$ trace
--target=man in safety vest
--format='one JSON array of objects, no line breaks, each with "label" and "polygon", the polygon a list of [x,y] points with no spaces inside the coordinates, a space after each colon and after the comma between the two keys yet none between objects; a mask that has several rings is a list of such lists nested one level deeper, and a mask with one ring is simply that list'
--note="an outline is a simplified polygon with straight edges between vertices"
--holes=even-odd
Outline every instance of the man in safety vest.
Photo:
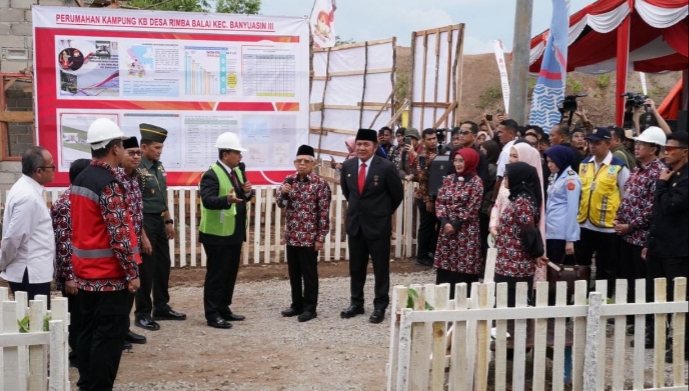
[{"label": "man in safety vest", "polygon": [[230,308],[239,265],[242,245],[246,238],[247,211],[246,202],[252,198],[252,185],[246,178],[244,166],[241,162],[242,153],[247,151],[241,147],[239,138],[235,133],[225,132],[218,137],[215,145],[218,150],[218,160],[203,175],[199,186],[202,202],[199,240],[202,244],[207,256],[207,263],[204,287],[204,309],[207,322],[210,327],[225,329],[233,328],[229,321],[240,321],[245,319],[243,315],[234,314]]},{"label": "man in safety vest", "polygon": [[87,133],[87,143],[91,144],[93,161],[75,179],[70,189],[72,228],[72,265],[77,287],[82,318],[81,333],[77,343],[77,353],[80,379],[77,384],[80,389],[93,390],[108,390],[112,388],[118,369],[129,321],[129,296],[139,288],[139,275],[138,264],[140,260],[138,241],[130,215],[125,191],[117,176],[117,168],[123,160],[124,152],[122,141],[125,137],[117,124],[108,119],[100,118],[93,122]]},{"label": "man in safety vest", "polygon": [[575,252],[579,264],[590,265],[595,252],[596,256],[596,280],[608,279],[608,296],[612,297],[616,277],[620,276],[619,247],[619,238],[615,231],[615,218],[623,197],[625,184],[628,180],[630,171],[624,162],[613,155],[610,149],[611,134],[608,128],[599,127],[594,129],[590,135],[586,137],[592,155],[582,161],[579,171],[582,185],[578,219],[581,229],[580,239],[575,246]]}]

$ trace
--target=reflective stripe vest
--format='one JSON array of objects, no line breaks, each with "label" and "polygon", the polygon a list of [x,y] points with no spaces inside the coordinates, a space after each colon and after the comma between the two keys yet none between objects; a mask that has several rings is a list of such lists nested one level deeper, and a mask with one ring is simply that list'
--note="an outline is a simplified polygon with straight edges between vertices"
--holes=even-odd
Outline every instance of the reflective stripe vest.
[{"label": "reflective stripe vest", "polygon": [[583,223],[588,219],[595,226],[603,228],[612,228],[617,211],[621,203],[621,194],[618,185],[618,176],[621,170],[625,167],[625,162],[614,156],[609,165],[601,164],[597,172],[595,169],[594,157],[589,157],[581,163],[579,176],[581,181],[581,197],[578,218],[579,223]]},{"label": "reflective stripe vest", "polygon": [[[201,202],[201,219],[199,227],[199,231],[205,234],[227,237],[234,234],[236,222],[235,219],[237,212],[235,204],[231,204],[228,209],[216,210],[206,209]],[[233,188],[230,178],[224,169],[216,162],[211,168],[218,178],[219,186],[218,197],[227,196]],[[233,170],[238,178],[240,185],[245,182],[244,178],[239,167],[235,167]]]},{"label": "reflective stripe vest", "polygon": [[[116,180],[109,170],[104,167],[96,166],[89,166],[79,175],[71,186],[70,195],[72,223],[72,262],[75,275],[83,279],[108,279],[125,277],[126,273],[112,249],[99,201],[102,192],[109,183]],[[130,247],[137,263],[141,262],[138,247],[138,242],[132,221],[127,207],[124,212],[129,226],[130,240]]]}]

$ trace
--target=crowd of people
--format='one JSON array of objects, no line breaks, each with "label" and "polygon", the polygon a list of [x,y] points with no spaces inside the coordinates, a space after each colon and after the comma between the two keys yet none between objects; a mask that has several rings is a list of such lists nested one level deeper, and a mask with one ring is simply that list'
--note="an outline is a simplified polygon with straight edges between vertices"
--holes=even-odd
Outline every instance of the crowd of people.
[{"label": "crowd of people", "polygon": [[[628,279],[632,289],[636,279],[647,279],[647,300],[652,301],[653,278],[668,278],[668,298],[673,296],[673,279],[689,275],[689,134],[685,131],[671,132],[667,124],[629,131],[616,127],[593,127],[580,112],[580,125],[558,124],[548,131],[498,116],[494,124],[485,115],[480,124],[467,120],[454,129],[361,129],[346,143],[350,155],[339,166],[342,192],[348,202],[345,221],[349,247],[350,305],[339,314],[345,320],[365,313],[364,286],[370,258],[374,273],[374,301],[369,323],[382,323],[389,303],[392,217],[404,198],[403,182],[419,182],[414,195],[419,222],[416,263],[436,269],[436,283],[450,283],[453,298],[455,283],[473,284],[484,278],[487,248],[496,248],[494,281],[508,284],[508,305],[514,307],[517,283],[547,281],[548,269],[558,265],[595,265],[595,280],[608,279],[608,296],[613,296],[615,279]],[[134,325],[149,331],[160,330],[159,320],[186,320],[186,315],[171,309],[168,285],[170,270],[169,239],[174,237],[174,223],[168,211],[166,171],[160,160],[168,131],[152,124],[140,124],[141,138],[125,137],[116,122],[98,118],[86,132],[93,158],[73,161],[69,172],[70,186],[48,210],[43,199],[43,186],[53,181],[56,167],[51,154],[43,147],[30,147],[22,156],[22,176],[10,190],[6,203],[0,253],[0,276],[8,282],[12,291],[25,290],[30,298],[50,294],[52,280],[67,299],[72,320],[69,328],[70,362],[79,369],[79,390],[112,389],[123,349],[131,349],[131,343],[146,343],[146,338],[131,331],[129,314],[134,307]],[[216,138],[217,159],[200,179],[201,213],[199,240],[208,258],[202,303],[208,327],[227,329],[246,318],[231,310],[241,251],[246,238],[247,204],[253,197],[253,186],[247,178],[239,136],[228,131]],[[317,256],[330,229],[331,186],[315,173],[317,163],[313,146],[301,145],[296,152],[294,173],[286,177],[278,190],[277,207],[285,208],[285,225],[281,243],[285,244],[292,301],[281,314],[305,322],[317,318],[318,290]],[[649,322],[646,346],[653,346],[653,322]],[[432,163],[441,156],[447,159],[447,171]]]}]

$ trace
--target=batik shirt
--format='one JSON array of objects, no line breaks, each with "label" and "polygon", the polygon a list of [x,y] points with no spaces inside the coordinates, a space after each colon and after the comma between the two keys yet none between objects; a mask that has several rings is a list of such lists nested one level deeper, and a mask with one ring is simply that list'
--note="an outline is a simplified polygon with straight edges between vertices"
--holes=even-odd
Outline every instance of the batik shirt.
[{"label": "batik shirt", "polygon": [[525,250],[522,244],[522,238],[524,227],[531,227],[535,226],[535,222],[534,217],[537,211],[529,198],[520,195],[514,200],[509,202],[500,217],[495,245],[497,250],[497,255],[495,267],[495,273],[507,277],[516,277],[520,278],[533,276],[535,271],[535,262]]},{"label": "batik shirt", "polygon": [[624,241],[636,246],[644,246],[646,242],[652,219],[652,214],[654,203],[654,194],[657,180],[666,166],[657,158],[650,163],[644,166],[634,168],[630,177],[625,186],[624,197],[617,212],[616,219],[619,224],[629,224],[630,232],[622,237]]},{"label": "batik shirt", "polygon": [[55,239],[56,251],[54,273],[54,279],[56,283],[56,287],[59,291],[63,289],[66,281],[70,281],[75,279],[72,266],[72,229],[70,205],[70,189],[67,189],[53,204],[50,211]]},{"label": "batik shirt", "polygon": [[121,168],[117,168],[117,178],[123,185],[131,218],[139,244],[141,245],[142,241],[143,208],[143,204],[141,183],[141,177],[138,170],[133,170],[129,175]]},{"label": "batik shirt", "polygon": [[[316,242],[324,243],[329,230],[330,217],[329,212],[331,200],[331,190],[327,182],[313,173],[309,174],[302,182],[296,173],[287,177],[293,180],[292,186],[285,210],[286,216],[284,234],[285,244],[289,246],[304,247],[314,247]],[[284,207],[285,195],[280,191],[276,202],[280,207]]]}]

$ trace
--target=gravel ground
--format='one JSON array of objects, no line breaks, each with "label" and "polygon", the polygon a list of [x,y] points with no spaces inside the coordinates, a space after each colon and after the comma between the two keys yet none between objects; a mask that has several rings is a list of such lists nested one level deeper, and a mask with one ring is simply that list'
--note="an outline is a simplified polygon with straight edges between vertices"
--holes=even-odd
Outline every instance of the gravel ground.
[{"label": "gravel ground", "polygon": [[[374,325],[367,322],[372,307],[373,289],[373,276],[369,275],[366,287],[367,302],[366,315],[347,320],[339,318],[339,312],[349,304],[349,278],[320,278],[320,294],[317,320],[299,324],[294,318],[281,318],[280,311],[289,305],[289,282],[283,279],[240,283],[236,286],[233,311],[247,316],[247,321],[234,323],[235,327],[230,330],[217,330],[206,326],[202,308],[202,287],[177,287],[170,290],[173,309],[187,313],[188,319],[183,322],[161,322],[161,330],[154,332],[132,329],[147,336],[150,341],[145,345],[135,345],[133,350],[123,354],[115,391],[160,390],[310,391],[371,391],[384,390],[386,385],[385,374],[389,343],[389,312],[383,324]],[[391,285],[425,284],[434,282],[436,276],[430,271],[391,275]],[[631,389],[633,351],[629,346],[626,350],[625,375]],[[608,380],[612,371],[612,325],[608,325],[607,364]],[[646,350],[646,378],[648,387],[652,378],[652,350]],[[666,380],[672,380],[672,365],[666,365]],[[73,368],[70,376],[74,385],[78,376]],[[527,369],[533,364],[527,357]]]}]

